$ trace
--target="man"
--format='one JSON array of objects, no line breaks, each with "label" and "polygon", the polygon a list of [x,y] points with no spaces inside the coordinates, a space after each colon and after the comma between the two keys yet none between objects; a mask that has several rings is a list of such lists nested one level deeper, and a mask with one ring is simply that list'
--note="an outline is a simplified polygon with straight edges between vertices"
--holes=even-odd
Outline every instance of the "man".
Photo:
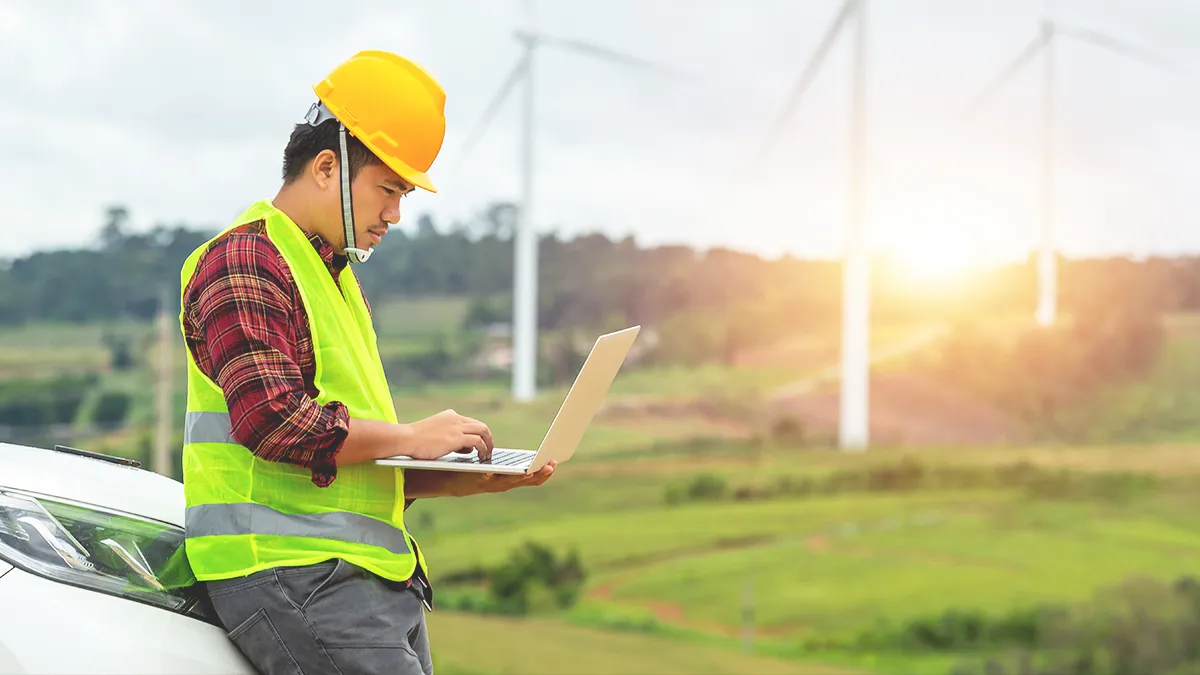
[{"label": "man", "polygon": [[399,215],[401,198],[416,188],[435,191],[426,173],[440,150],[445,129],[443,89],[421,66],[388,52],[363,51],[342,64],[314,88],[318,101],[292,133],[283,157],[283,185],[273,200],[254,203],[229,228],[193,252],[184,265],[181,323],[189,359],[184,457],[187,558],[232,640],[263,673],[432,673],[423,607],[432,608],[432,594],[422,553],[404,525],[403,512],[415,498],[497,492],[545,482],[555,467],[524,477],[394,469],[374,465],[373,459],[400,454],[429,459],[472,449],[489,458],[494,444],[486,424],[449,410],[416,422],[399,423],[379,357],[370,312],[350,263],[364,263]]}]

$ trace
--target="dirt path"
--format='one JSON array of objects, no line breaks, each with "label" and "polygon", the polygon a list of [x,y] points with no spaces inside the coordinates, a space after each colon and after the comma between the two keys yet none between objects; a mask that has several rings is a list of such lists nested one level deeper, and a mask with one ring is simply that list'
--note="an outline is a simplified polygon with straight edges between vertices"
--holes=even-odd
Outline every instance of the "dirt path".
[{"label": "dirt path", "polygon": [[[877,365],[912,353],[929,345],[946,334],[949,329],[943,325],[934,325],[926,328],[905,339],[871,351],[869,361],[871,365]],[[816,374],[793,382],[775,389],[770,396],[771,401],[778,402],[813,391],[822,385],[840,380],[841,374],[841,363],[835,363],[824,368]]]}]

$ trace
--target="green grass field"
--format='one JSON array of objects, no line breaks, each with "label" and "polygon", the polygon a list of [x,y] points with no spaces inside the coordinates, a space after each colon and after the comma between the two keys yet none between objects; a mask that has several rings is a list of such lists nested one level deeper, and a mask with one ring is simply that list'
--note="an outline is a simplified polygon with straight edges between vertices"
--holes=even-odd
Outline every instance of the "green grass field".
[{"label": "green grass field", "polygon": [[[429,616],[435,655],[442,675],[491,675],[499,673],[947,673],[961,654],[854,650],[847,646],[865,632],[959,609],[999,613],[1047,602],[1075,602],[1135,574],[1171,579],[1200,569],[1200,441],[1199,357],[1200,319],[1170,317],[1171,340],[1159,368],[1144,382],[1113,388],[1086,411],[1106,433],[1124,430],[1154,443],[1068,447],[896,449],[877,447],[863,454],[751,444],[759,420],[737,405],[771,389],[826,370],[837,344],[814,339],[782,349],[791,359],[774,366],[750,362],[734,367],[632,369],[618,377],[612,399],[634,404],[601,413],[574,458],[546,486],[498,495],[418,501],[405,515],[431,566],[434,583],[453,572],[498,562],[527,540],[578,551],[589,576],[580,604],[559,613],[515,620],[440,610]],[[528,406],[509,402],[506,381],[434,384],[400,391],[395,401],[401,418],[414,419],[451,407],[488,421],[500,445],[529,447],[540,439],[565,390],[551,387]],[[1066,473],[1061,490],[1052,473],[1048,486],[932,484],[906,490],[865,483],[832,491],[740,500],[727,496],[741,489],[767,489],[785,478],[818,482],[876,471],[911,455],[927,468],[995,475],[1017,464]],[[102,366],[107,356],[99,327],[34,326],[0,334],[0,377]],[[456,330],[467,304],[443,299],[380,306],[381,341],[391,355],[418,348],[440,332]],[[106,375],[105,386],[139,392],[135,420],[146,423],[152,401],[145,369]],[[702,474],[725,481],[726,498],[669,504],[667,496]],[[748,597],[753,598],[754,652],[740,648]],[[105,450],[124,454],[136,429],[119,433]],[[908,326],[889,335],[898,340],[916,330]],[[442,586],[442,597],[453,598],[457,588]]]},{"label": "green grass field", "polygon": [[439,675],[495,674],[500,675],[608,675],[616,673],[690,674],[713,673],[779,675],[848,675],[861,671],[856,668],[745,654],[726,647],[661,636],[623,633],[578,626],[552,620],[515,620],[437,611],[428,616],[436,670]]},{"label": "green grass field", "polygon": [[111,330],[121,335],[138,336],[149,333],[149,326],[126,321],[113,323],[108,327],[97,324],[82,325],[47,323],[0,329],[0,377],[37,377],[82,370],[97,370],[107,368],[109,353],[102,340],[107,330]]},{"label": "green grass field", "polygon": [[[807,501],[777,501],[741,504],[715,503],[668,507],[661,502],[662,484],[644,486],[649,501],[658,496],[660,501],[642,508],[581,512],[558,501],[550,512],[538,515],[534,509],[525,510],[536,522],[500,529],[472,528],[467,538],[441,537],[436,551],[429,552],[430,564],[446,569],[497,561],[506,551],[505,543],[527,539],[550,543],[558,547],[578,547],[587,568],[620,575],[636,564],[643,572],[662,566],[671,574],[682,559],[707,559],[774,544],[778,539],[803,544],[808,537],[831,530],[844,524],[888,518],[898,510],[911,510],[916,513],[960,507],[953,495],[938,494],[870,499],[853,496]],[[621,477],[608,479],[608,490],[630,491]],[[972,499],[985,500],[984,496],[970,495]]]},{"label": "green grass field", "polygon": [[[1084,601],[1097,589],[1139,574],[1168,580],[1200,570],[1200,522],[1192,516],[1200,505],[1193,464],[1131,492],[1037,495],[1020,488],[934,489],[906,492],[872,490],[806,498],[666,505],[666,487],[693,470],[673,455],[617,467],[602,461],[567,466],[543,488],[470,498],[420,501],[408,513],[435,575],[498,561],[512,548],[527,540],[579,551],[590,578],[583,602],[557,621],[599,629],[632,617],[656,634],[736,651],[748,584],[753,595],[759,653],[794,658],[800,665],[839,664],[856,672],[945,672],[954,659],[946,654],[806,653],[801,645],[807,640],[849,640],[882,624],[893,625],[959,608],[998,613],[1051,601]],[[891,465],[901,453],[887,450],[862,455],[777,449],[757,463],[735,456],[707,458],[703,470],[743,484],[768,483],[784,473],[797,477]],[[988,467],[1021,461],[1055,471],[1067,467],[1081,475],[1118,471],[1129,481],[1118,447],[1099,450],[1035,448],[1024,451],[912,452],[928,467]],[[1151,471],[1156,462],[1174,466],[1170,459],[1193,448],[1165,446],[1139,451],[1141,468]],[[489,667],[442,643],[447,660],[487,672]],[[426,511],[431,519],[426,530],[419,526]]]},{"label": "green grass field", "polygon": [[903,507],[872,521],[849,519],[805,540],[784,541],[750,549],[713,552],[646,568],[632,581],[617,588],[613,598],[674,604],[683,616],[716,623],[729,623],[740,611],[739,589],[721,584],[726,579],[750,579],[768,591],[755,612],[764,626],[820,634],[865,630],[878,620],[899,621],[942,612],[969,597],[969,608],[997,613],[1043,600],[1083,600],[1098,586],[1115,584],[1134,572],[1168,578],[1195,570],[1200,562],[1200,525],[1170,527],[1117,512],[1103,513],[1096,509],[1064,509],[1049,505],[968,499],[927,514]]},{"label": "green grass field", "polygon": [[424,336],[442,333],[454,333],[459,331],[470,304],[470,299],[463,297],[431,297],[408,299],[391,299],[371,307],[377,333],[381,336],[397,337],[408,336]]}]

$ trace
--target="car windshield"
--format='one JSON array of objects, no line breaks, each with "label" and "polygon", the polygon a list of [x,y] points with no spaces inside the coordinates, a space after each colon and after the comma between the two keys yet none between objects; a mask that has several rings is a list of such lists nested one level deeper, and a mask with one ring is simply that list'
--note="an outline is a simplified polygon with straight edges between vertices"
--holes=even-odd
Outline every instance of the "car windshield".
[{"label": "car windshield", "polygon": [[27,570],[53,579],[139,600],[176,610],[184,610],[194,595],[188,590],[196,581],[185,556],[183,530],[177,526],[91,506],[4,489],[0,493],[0,558]]}]

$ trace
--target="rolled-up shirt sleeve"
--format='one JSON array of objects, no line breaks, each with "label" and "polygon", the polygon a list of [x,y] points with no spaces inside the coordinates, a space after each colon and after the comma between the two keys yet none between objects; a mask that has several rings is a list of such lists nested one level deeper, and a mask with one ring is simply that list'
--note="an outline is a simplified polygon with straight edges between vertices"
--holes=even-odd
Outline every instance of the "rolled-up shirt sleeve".
[{"label": "rolled-up shirt sleeve", "polygon": [[293,321],[292,279],[276,248],[265,236],[233,233],[219,240],[202,258],[190,285],[185,312],[194,333],[188,344],[198,358],[198,365],[223,391],[230,414],[233,439],[264,460],[288,463],[310,469],[314,485],[325,488],[336,479],[336,456],[348,436],[349,418],[345,405],[335,401],[321,406],[308,394],[300,366]]}]

